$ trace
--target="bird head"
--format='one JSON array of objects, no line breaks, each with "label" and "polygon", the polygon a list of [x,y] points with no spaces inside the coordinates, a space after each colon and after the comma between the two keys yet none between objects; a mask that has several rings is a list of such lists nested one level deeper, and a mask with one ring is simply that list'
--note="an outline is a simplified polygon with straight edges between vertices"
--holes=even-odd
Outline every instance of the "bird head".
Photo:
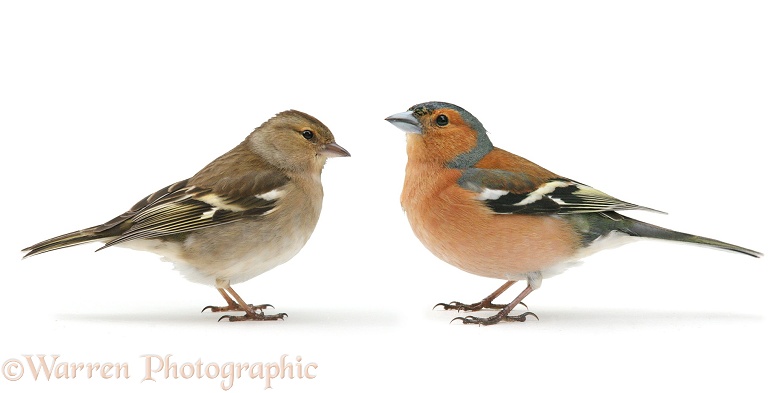
[{"label": "bird head", "polygon": [[467,168],[472,166],[488,153],[493,147],[485,129],[478,119],[461,107],[452,104],[441,102],[428,102],[412,106],[408,111],[390,116],[384,119],[407,133],[407,151],[410,160],[430,162],[452,168]]},{"label": "bird head", "polygon": [[250,134],[247,139],[251,150],[270,161],[274,165],[280,168],[293,171],[301,171],[306,170],[321,171],[328,157],[345,157],[350,156],[349,152],[337,144],[333,135],[327,126],[312,116],[296,110],[289,110],[280,113],[268,120]]}]

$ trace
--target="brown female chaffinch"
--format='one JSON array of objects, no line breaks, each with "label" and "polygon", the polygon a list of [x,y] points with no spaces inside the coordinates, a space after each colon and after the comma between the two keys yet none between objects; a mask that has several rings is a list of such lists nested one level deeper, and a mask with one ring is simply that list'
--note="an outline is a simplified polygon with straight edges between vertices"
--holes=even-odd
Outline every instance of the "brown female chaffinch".
[{"label": "brown female chaffinch", "polygon": [[[669,230],[627,217],[616,212],[620,210],[650,209],[617,199],[586,185],[557,175],[523,158],[493,146],[478,118],[458,106],[442,102],[429,102],[412,106],[408,111],[391,116],[385,119],[407,133],[407,164],[401,202],[414,233],[431,252],[441,259],[465,271],[482,276],[507,280],[500,288],[479,302],[466,304],[460,302],[440,303],[446,310],[473,311],[484,309],[500,309],[497,314],[488,318],[470,316],[455,318],[466,324],[491,325],[503,320],[524,322],[528,316],[538,317],[531,312],[510,316],[510,312],[530,293],[540,287],[542,279],[561,272],[578,260],[606,248],[615,247],[639,238],[652,238],[699,244],[759,257],[762,253],[716,240]],[[507,305],[496,305],[492,301],[519,280],[527,280],[527,287]]]},{"label": "brown female chaffinch", "polygon": [[238,146],[216,159],[190,178],[170,185],[141,200],[128,211],[103,224],[55,237],[25,248],[25,257],[93,241],[100,241],[106,244],[97,250],[116,245],[156,253],[168,260],[189,280],[215,286],[228,305],[224,307],[206,306],[213,312],[239,311],[246,314],[238,316],[222,316],[232,321],[283,319],[287,314],[263,314],[267,304],[254,306],[243,301],[230,285],[250,279],[288,261],[300,251],[314,230],[321,211],[323,195],[321,173],[327,157],[343,157],[351,155],[336,143],[330,130],[316,118],[295,110],[288,110],[273,117],[257,128]]}]

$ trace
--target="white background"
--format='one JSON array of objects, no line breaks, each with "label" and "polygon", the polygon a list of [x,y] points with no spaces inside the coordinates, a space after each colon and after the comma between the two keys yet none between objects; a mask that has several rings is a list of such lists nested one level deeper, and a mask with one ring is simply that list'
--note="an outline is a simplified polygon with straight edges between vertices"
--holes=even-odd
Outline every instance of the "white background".
[{"label": "white background", "polygon": [[[0,266],[2,311],[0,362],[30,354],[60,355],[62,361],[129,363],[130,380],[86,379],[33,381],[29,370],[18,383],[0,377],[1,391],[169,391],[220,392],[219,379],[141,381],[144,354],[173,355],[173,362],[275,362],[282,353],[318,364],[315,380],[272,380],[275,391],[400,391],[433,388],[473,392],[505,387],[514,391],[779,391],[779,286],[777,178],[781,99],[780,12],[773,2],[737,1],[576,2],[474,3],[440,2],[344,3],[152,2],[29,2],[0,5],[0,109],[3,227]],[[405,162],[404,135],[382,119],[428,100],[448,101],[466,108],[485,124],[494,143],[558,172],[629,201],[667,211],[669,216],[633,213],[634,217],[764,251],[763,259],[661,242],[637,243],[591,257],[583,266],[547,281],[526,302],[542,320],[485,327],[447,324],[457,313],[430,310],[438,301],[478,301],[502,283],[459,271],[430,255],[413,236],[398,203]],[[81,246],[21,261],[20,249],[45,238],[104,222],[156,189],[187,177],[236,144],[267,118],[292,107],[323,120],[354,157],[329,161],[323,176],[326,197],[319,225],[305,249],[289,263],[235,288],[248,302],[269,302],[290,316],[285,322],[217,323],[219,315],[198,313],[202,307],[223,302],[216,290],[188,282],[154,255],[119,249],[92,252],[98,245]],[[264,382],[241,378],[230,391],[261,391]]]}]

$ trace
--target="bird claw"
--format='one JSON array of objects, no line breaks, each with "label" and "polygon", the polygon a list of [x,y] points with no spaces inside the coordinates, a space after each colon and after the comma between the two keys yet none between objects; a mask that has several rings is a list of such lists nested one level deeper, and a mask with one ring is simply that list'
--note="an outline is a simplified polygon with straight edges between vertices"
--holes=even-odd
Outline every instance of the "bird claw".
[{"label": "bird claw", "polygon": [[458,302],[451,302],[449,303],[438,303],[431,309],[433,310],[440,306],[442,306],[444,310],[448,310],[452,309],[452,305]]},{"label": "bird claw", "polygon": [[528,316],[533,316],[539,322],[539,318],[535,313],[531,312],[526,312],[519,315],[511,316],[509,315],[505,317],[505,320],[511,321],[524,322],[526,321]]},{"label": "bird claw", "polygon": [[[478,311],[484,309],[492,309],[499,310],[505,308],[508,304],[495,304],[489,301],[490,302],[483,301],[471,304],[467,304],[455,301],[448,303],[439,303],[434,306],[432,310],[437,308],[438,306],[442,306],[444,310],[455,310],[459,312],[464,311]],[[528,311],[528,306],[522,302],[518,303],[524,306]]]},{"label": "bird claw", "polygon": [[451,324],[453,321],[460,320],[464,324],[477,324],[482,326],[493,325],[503,320],[515,322],[525,322],[528,316],[534,316],[538,320],[539,320],[538,316],[532,312],[526,312],[519,315],[502,315],[502,313],[497,314],[493,316],[486,318],[480,318],[472,316],[461,317],[457,317],[450,321]]},{"label": "bird claw", "polygon": [[465,317],[457,317],[453,318],[450,322],[451,323],[457,320],[461,320],[463,324],[471,323],[470,322],[466,322],[471,319],[476,319],[475,317],[471,316],[467,316]]},{"label": "bird claw", "polygon": [[259,321],[280,320],[284,320],[285,317],[288,317],[288,314],[284,313],[275,314],[269,315],[263,314],[262,312],[260,313],[247,314],[238,316],[224,315],[218,319],[218,323],[224,319],[227,318],[229,322],[249,321]]}]

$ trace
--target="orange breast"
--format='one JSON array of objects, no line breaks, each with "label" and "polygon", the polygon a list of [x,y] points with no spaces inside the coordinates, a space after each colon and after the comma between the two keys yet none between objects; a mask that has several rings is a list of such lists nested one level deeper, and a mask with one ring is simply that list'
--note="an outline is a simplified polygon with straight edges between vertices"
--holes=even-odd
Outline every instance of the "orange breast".
[{"label": "orange breast", "polygon": [[457,170],[437,169],[420,166],[408,167],[402,198],[402,203],[414,233],[427,248],[439,258],[465,271],[482,276],[503,279],[523,279],[526,273],[543,270],[548,267],[570,259],[576,250],[579,239],[563,219],[548,216],[499,215],[493,213],[475,198],[476,193],[460,188],[456,182],[461,173]]}]

